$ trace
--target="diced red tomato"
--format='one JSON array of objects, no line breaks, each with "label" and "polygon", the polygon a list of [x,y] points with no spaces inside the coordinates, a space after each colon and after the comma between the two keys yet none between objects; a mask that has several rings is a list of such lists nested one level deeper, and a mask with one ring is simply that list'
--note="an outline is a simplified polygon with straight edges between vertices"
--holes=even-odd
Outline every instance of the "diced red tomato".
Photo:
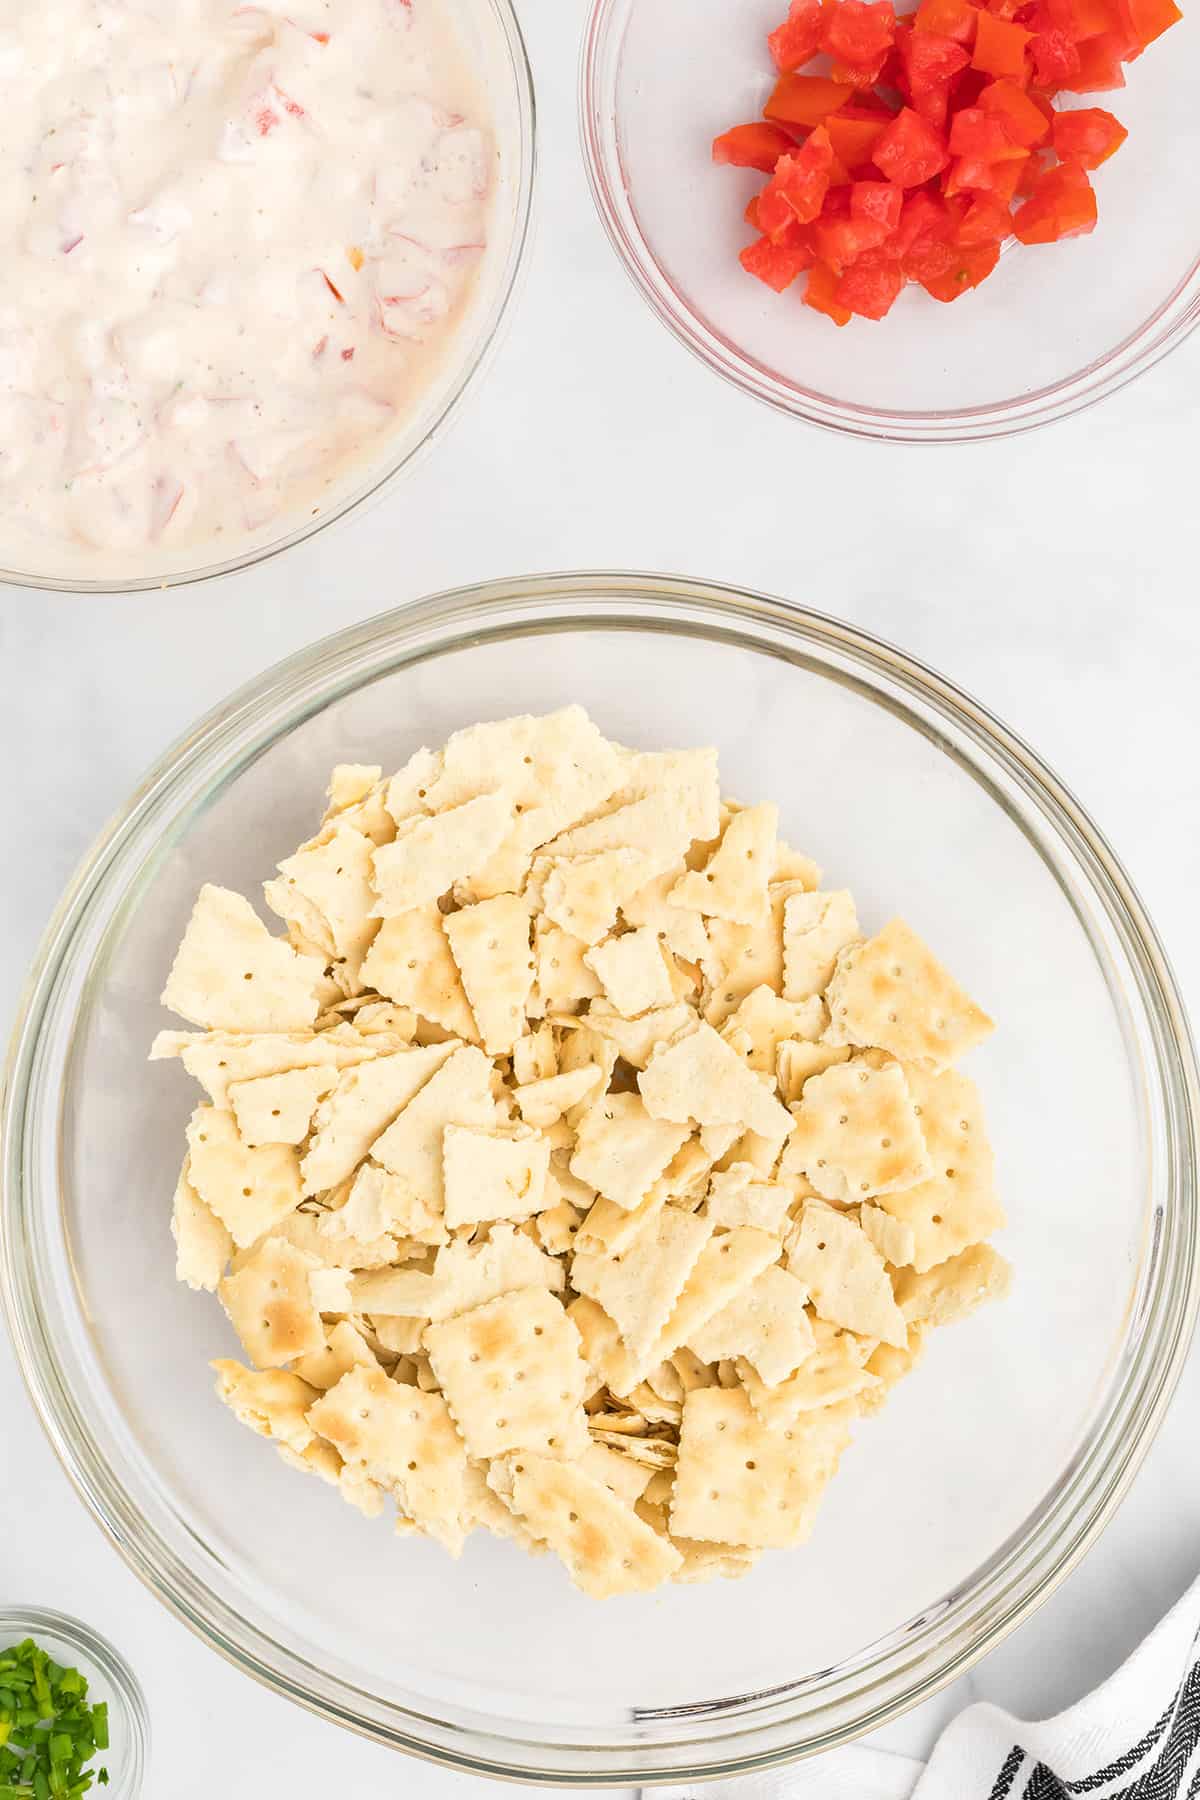
[{"label": "diced red tomato", "polygon": [[762,237],[741,251],[739,259],[743,268],[777,292],[783,292],[800,273],[812,266],[815,259],[811,247],[805,242],[775,244],[768,238]]},{"label": "diced red tomato", "polygon": [[1026,148],[1032,148],[1043,142],[1049,134],[1049,123],[1045,114],[1034,99],[1023,91],[1015,82],[1001,80],[990,83],[979,95],[978,104],[983,111],[1000,119],[1014,142]]},{"label": "diced red tomato", "polygon": [[766,118],[781,124],[815,126],[848,102],[851,94],[845,86],[825,77],[786,74],[777,83],[764,110]]},{"label": "diced red tomato", "polygon": [[1029,47],[1033,62],[1033,78],[1039,87],[1052,91],[1059,89],[1080,72],[1080,57],[1076,42],[1060,29],[1053,28],[1036,33],[1032,38]]},{"label": "diced red tomato", "polygon": [[885,249],[875,248],[864,252],[839,278],[834,294],[835,303],[862,317],[878,320],[885,317],[904,286],[905,278],[898,259]]},{"label": "diced red tomato", "polygon": [[756,169],[768,174],[772,172],[779,157],[793,147],[793,141],[783,129],[766,121],[759,121],[734,127],[713,140],[712,155],[714,163]]},{"label": "diced red tomato", "polygon": [[1060,159],[1076,158],[1085,169],[1094,169],[1114,154],[1128,136],[1128,132],[1112,114],[1101,108],[1092,107],[1056,114],[1053,129],[1053,146]]},{"label": "diced red tomato", "polygon": [[[816,128],[802,146],[781,157],[777,163],[772,178],[762,196],[777,195],[784,200],[800,224],[806,224],[819,216],[829,187],[833,153],[828,134],[821,128]],[[774,237],[776,232],[768,223],[767,234]],[[760,199],[760,218],[763,210]]]},{"label": "diced red tomato", "polygon": [[870,162],[874,147],[887,121],[884,117],[873,119],[853,119],[839,113],[830,117],[825,124],[836,159],[852,173]]},{"label": "diced red tomato", "polygon": [[823,18],[820,0],[792,0],[787,19],[767,39],[769,49],[776,68],[784,75],[801,67],[815,56],[819,48]]},{"label": "diced red tomato", "polygon": [[971,65],[986,74],[1023,81],[1026,75],[1026,47],[1033,34],[1020,25],[997,18],[993,13],[980,12]]},{"label": "diced red tomato", "polygon": [[906,188],[920,185],[939,173],[946,166],[948,159],[944,137],[906,106],[886,127],[875,146],[873,157],[874,164],[888,180]]},{"label": "diced red tomato", "polygon": [[837,62],[855,68],[879,68],[895,38],[896,22],[892,0],[827,0],[824,12],[824,25],[820,47]]},{"label": "diced red tomato", "polygon": [[1122,62],[1130,52],[1128,42],[1121,34],[1105,33],[1077,45],[1081,66],[1075,76],[1061,85],[1065,91],[1080,93],[1111,91],[1126,85]]},{"label": "diced red tomato", "polygon": [[838,277],[825,265],[817,262],[808,273],[804,304],[830,317],[838,327],[848,324],[852,315],[846,307],[837,302],[835,297]]},{"label": "diced red tomato", "polygon": [[860,181],[851,186],[850,215],[852,220],[869,220],[882,226],[889,237],[898,227],[904,196],[904,190],[890,182]]},{"label": "diced red tomato", "polygon": [[1140,49],[1146,48],[1182,17],[1179,7],[1171,0],[1118,0],[1121,22],[1129,36]]},{"label": "diced red tomato", "polygon": [[981,194],[974,199],[955,231],[954,244],[961,248],[984,244],[1001,242],[1013,233],[1012,216],[1009,207],[993,195]]},{"label": "diced red tomato", "polygon": [[959,249],[954,252],[950,267],[942,273],[922,280],[921,284],[932,297],[946,303],[952,302],[979,285],[994,269],[999,258],[1000,246],[994,242]]},{"label": "diced red tomato", "polygon": [[1013,224],[1015,234],[1022,244],[1050,243],[1067,237],[1087,234],[1094,228],[1097,216],[1096,197],[1083,166],[1071,160],[1043,170],[1035,182],[1030,196],[1015,213]]},{"label": "diced red tomato", "polygon": [[974,41],[978,10],[971,0],[921,0],[913,19],[915,33],[941,36],[968,46]]}]

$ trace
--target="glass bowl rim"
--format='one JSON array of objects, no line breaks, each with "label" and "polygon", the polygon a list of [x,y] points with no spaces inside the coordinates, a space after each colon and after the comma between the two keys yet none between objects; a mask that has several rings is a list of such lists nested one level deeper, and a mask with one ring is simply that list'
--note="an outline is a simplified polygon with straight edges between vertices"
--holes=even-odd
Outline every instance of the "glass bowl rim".
[{"label": "glass bowl rim", "polygon": [[836,400],[834,396],[782,380],[708,325],[679,293],[640,229],[622,172],[615,108],[606,103],[605,68],[615,48],[611,40],[632,0],[593,0],[582,38],[578,79],[579,133],[588,185],[605,233],[633,286],[671,335],[704,365],[739,390],[789,416],[854,437],[892,443],[926,444],[969,443],[1019,434],[1070,416],[1112,395],[1180,345],[1200,320],[1200,252],[1174,288],[1137,328],[1100,357],[1047,386],[985,405],[928,411],[879,408]]},{"label": "glass bowl rim", "polygon": [[[361,480],[330,509],[304,521],[282,537],[231,556],[168,572],[92,579],[44,574],[0,566],[0,582],[14,587],[67,594],[116,595],[187,587],[268,563],[381,497],[413,463],[421,459],[457,418],[464,398],[482,377],[499,347],[527,261],[538,156],[536,94],[531,64],[513,0],[486,0],[496,17],[510,61],[517,102],[517,163],[513,194],[513,228],[493,298],[474,327],[468,351],[419,438],[397,459],[386,454],[366,470]],[[453,345],[447,352],[448,366],[454,367]]]},{"label": "glass bowl rim", "polygon": [[99,1791],[115,1800],[138,1800],[149,1756],[150,1730],[147,1707],[142,1687],[124,1656],[98,1630],[79,1618],[42,1606],[4,1604],[0,1606],[0,1635],[10,1628],[37,1639],[39,1633],[51,1633],[68,1643],[93,1665],[110,1687],[104,1695],[89,1693],[90,1700],[115,1698],[128,1728],[130,1760],[125,1770],[119,1771],[108,1788]]},{"label": "glass bowl rim", "polygon": [[[450,590],[334,633],[260,674],[207,714],[162,756],[80,865],[43,937],[14,1026],[0,1113],[0,1295],[30,1396],[66,1473],[98,1523],[149,1589],[231,1663],[309,1709],[392,1746],[463,1771],[550,1785],[641,1785],[733,1775],[835,1747],[893,1718],[971,1666],[1041,1603],[1081,1558],[1115,1511],[1149,1447],[1183,1366],[1200,1299],[1200,1200],[1196,1189],[1200,1077],[1180,995],[1157,934],[1119,860],[1072,794],[1022,740],[956,685],[881,638],[832,617],[748,590],[655,574],[584,572],[516,578]],[[185,823],[269,743],[366,681],[461,647],[548,630],[615,629],[685,630],[691,616],[693,635],[765,651],[771,632],[848,659],[860,675],[875,673],[934,709],[1015,780],[1119,930],[1153,1042],[1153,1090],[1164,1111],[1152,1288],[1131,1368],[1066,1470],[1021,1530],[918,1621],[869,1647],[847,1667],[856,1685],[824,1703],[853,1713],[796,1740],[776,1691],[740,1697],[756,1705],[731,1735],[665,1743],[687,1759],[666,1766],[652,1758],[665,1744],[570,1742],[494,1718],[464,1724],[380,1700],[303,1658],[212,1590],[140,1515],[89,1418],[78,1408],[46,1324],[32,1265],[40,1213],[36,1157],[23,1141],[46,1081],[37,1053],[81,928],[107,887],[123,911],[139,869],[139,832],[161,847],[163,814]]]}]

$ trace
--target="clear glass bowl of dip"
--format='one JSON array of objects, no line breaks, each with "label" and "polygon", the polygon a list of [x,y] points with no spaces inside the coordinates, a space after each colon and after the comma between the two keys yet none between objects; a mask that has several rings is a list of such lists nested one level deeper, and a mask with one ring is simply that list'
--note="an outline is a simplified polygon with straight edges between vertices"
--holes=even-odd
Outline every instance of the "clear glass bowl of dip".
[{"label": "clear glass bowl of dip", "polygon": [[[964,1670],[1028,1615],[1084,1553],[1122,1498],[1161,1417],[1186,1351],[1197,1302],[1197,1072],[1178,993],[1138,894],[1097,828],[1037,755],[970,697],[896,648],[820,614],[751,593],[667,577],[598,574],[513,580],[446,594],[351,628],[264,674],[189,732],[150,774],[78,873],[46,933],[13,1042],[1,1119],[0,1287],[30,1393],[73,1483],[133,1568],[171,1609],[236,1665],[330,1719],[460,1769],[530,1781],[627,1786],[732,1773],[819,1751],[880,1724]],[[335,760],[399,761],[468,721],[582,701],[608,734],[639,747],[716,743],[726,792],[780,802],[782,832],[854,891],[869,926],[902,912],[1000,1023],[971,1065],[985,1095],[1011,1227],[998,1240],[1016,1269],[1013,1297],[934,1339],[921,1370],[857,1434],[806,1548],[768,1555],[748,1577],[596,1604],[575,1592],[556,1563],[475,1533],[457,1564],[431,1542],[395,1539],[386,1520],[365,1521],[319,1482],[302,1479],[215,1400],[208,1359],[238,1351],[215,1298],[176,1285],[168,1215],[194,1093],[179,1065],[146,1066],[164,976],[199,883],[208,878],[250,893],[308,830]]]},{"label": "clear glass bowl of dip", "polygon": [[1200,68],[1200,20],[1189,14],[1129,68],[1126,88],[1081,98],[1114,110],[1131,134],[1117,156],[1095,173],[1100,218],[1092,236],[1029,249],[1009,243],[995,272],[979,289],[946,306],[911,285],[881,323],[855,318],[841,330],[802,304],[803,278],[779,296],[741,270],[736,254],[754,235],[741,215],[765,177],[711,164],[711,139],[733,125],[758,118],[775,79],[765,37],[787,12],[786,0],[755,0],[733,9],[722,0],[594,0],[583,41],[579,104],[583,150],[593,196],[611,243],[635,286],[663,324],[709,368],[748,393],[797,418],[861,437],[904,442],[951,442],[1004,436],[1061,418],[1114,392],[1180,343],[1200,318],[1200,235],[1194,210],[1180,206],[1171,170],[1193,166],[1200,151],[1200,127],[1190,100]]},{"label": "clear glass bowl of dip", "polygon": [[532,74],[512,0],[440,0],[489,107],[495,149],[488,246],[478,266],[462,315],[429,380],[399,424],[380,438],[376,453],[343,467],[322,490],[319,507],[305,502],[256,531],[231,534],[227,543],[124,556],[120,551],[72,554],[69,562],[48,549],[45,558],[8,557],[0,534],[0,582],[72,592],[115,592],[177,586],[236,571],[284,552],[388,490],[413,460],[443,435],[467,392],[484,373],[513,299],[528,240],[535,169],[535,108]]},{"label": "clear glass bowl of dip", "polygon": [[109,1777],[108,1786],[93,1790],[109,1800],[139,1800],[149,1755],[149,1722],[141,1686],[121,1654],[91,1627],[78,1620],[47,1608],[0,1604],[0,1651],[31,1637],[61,1666],[77,1668],[88,1682],[88,1704],[108,1703],[109,1748],[97,1752],[90,1766],[93,1773],[105,1766]]}]

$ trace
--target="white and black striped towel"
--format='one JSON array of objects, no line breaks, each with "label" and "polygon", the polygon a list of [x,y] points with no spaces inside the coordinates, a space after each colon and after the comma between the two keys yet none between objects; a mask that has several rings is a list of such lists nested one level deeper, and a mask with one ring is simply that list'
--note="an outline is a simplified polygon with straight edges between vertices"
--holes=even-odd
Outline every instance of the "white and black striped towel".
[{"label": "white and black striped towel", "polygon": [[691,1788],[666,1789],[672,1800],[1196,1800],[1200,1795],[1200,1583],[1199,1579],[1123,1666],[1095,1692],[1052,1719],[1027,1723],[985,1701],[967,1707],[943,1732],[928,1763],[856,1745],[770,1773]]}]

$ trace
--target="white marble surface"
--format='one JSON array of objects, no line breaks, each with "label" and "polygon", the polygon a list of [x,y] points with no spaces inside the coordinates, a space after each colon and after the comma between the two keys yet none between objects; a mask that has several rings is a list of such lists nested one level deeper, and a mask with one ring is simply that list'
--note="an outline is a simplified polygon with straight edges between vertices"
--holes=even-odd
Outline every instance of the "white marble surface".
[{"label": "white marble surface", "polygon": [[[1002,444],[910,452],[839,440],[782,420],[719,384],[662,333],[616,267],[592,210],[577,156],[573,97],[578,7],[524,0],[541,106],[542,175],[536,244],[516,316],[492,371],[447,439],[386,502],[274,565],[202,590],[105,601],[0,592],[0,747],[8,821],[0,891],[0,1023],[8,1024],[42,926],[73,865],[152,759],[185,724],[263,666],[331,629],[432,590],[487,576],[566,567],[638,567],[729,579],[819,606],[891,637],[964,684],[1038,747],[1092,811],[1139,883],[1193,1006],[1200,1005],[1197,675],[1199,671],[1193,421],[1200,396],[1200,338],[1099,409],[1049,431]],[[157,1744],[149,1793],[175,1800],[459,1795],[478,1782],[395,1759],[264,1694],[202,1647],[141,1588],[84,1515],[42,1438],[8,1354],[0,1347],[0,1595],[78,1611],[119,1643],[145,1681]],[[966,1698],[984,1695],[1031,1716],[1067,1704],[1111,1670],[1190,1580],[1200,1562],[1200,1368],[1193,1357],[1166,1424],[1120,1514],[1088,1559],[1031,1621],[967,1678],[877,1736],[879,1745],[919,1756]]]}]

